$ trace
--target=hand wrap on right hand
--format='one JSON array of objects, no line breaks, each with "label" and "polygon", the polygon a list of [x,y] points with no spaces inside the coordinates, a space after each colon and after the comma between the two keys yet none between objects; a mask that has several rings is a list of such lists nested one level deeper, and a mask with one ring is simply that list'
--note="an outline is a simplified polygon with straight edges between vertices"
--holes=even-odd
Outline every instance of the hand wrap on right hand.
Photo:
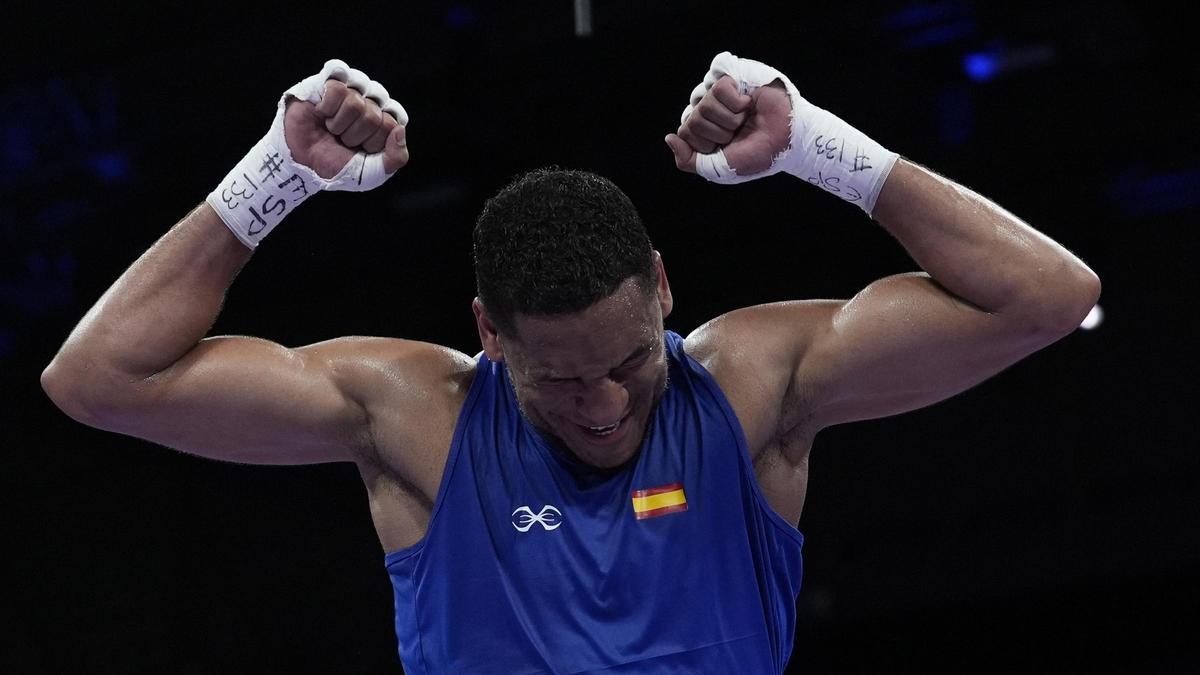
[{"label": "hand wrap on right hand", "polygon": [[322,190],[343,191],[366,191],[379,186],[391,176],[384,171],[382,152],[369,154],[360,151],[332,178],[324,179],[310,168],[295,161],[285,138],[285,111],[290,97],[316,104],[321,102],[327,80],[336,79],[378,103],[383,111],[391,115],[402,125],[407,125],[408,117],[402,106],[391,98],[384,87],[342,61],[328,60],[320,72],[302,80],[284,92],[277,105],[276,115],[268,132],[227,175],[206,199],[239,240],[252,249],[293,209],[313,194]]}]

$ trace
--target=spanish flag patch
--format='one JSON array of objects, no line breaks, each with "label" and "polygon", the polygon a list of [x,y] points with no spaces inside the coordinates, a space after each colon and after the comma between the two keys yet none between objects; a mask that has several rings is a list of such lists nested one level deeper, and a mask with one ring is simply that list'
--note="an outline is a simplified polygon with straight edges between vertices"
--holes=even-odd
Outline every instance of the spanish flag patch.
[{"label": "spanish flag patch", "polygon": [[678,512],[686,511],[688,508],[682,482],[677,482],[671,484],[632,492],[632,501],[636,519],[640,520],[652,518]]}]

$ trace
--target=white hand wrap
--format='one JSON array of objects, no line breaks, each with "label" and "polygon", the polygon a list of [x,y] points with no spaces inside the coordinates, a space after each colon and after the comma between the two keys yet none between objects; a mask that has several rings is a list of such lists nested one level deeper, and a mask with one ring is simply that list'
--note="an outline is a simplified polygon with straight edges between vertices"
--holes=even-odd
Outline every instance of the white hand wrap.
[{"label": "white hand wrap", "polygon": [[327,79],[338,79],[378,103],[383,111],[393,116],[402,125],[408,124],[408,117],[402,106],[391,98],[383,86],[339,60],[328,60],[320,73],[306,78],[287,90],[279,100],[276,115],[268,132],[229,173],[208,196],[207,201],[240,241],[252,249],[294,208],[310,196],[321,190],[344,191],[366,191],[379,186],[391,176],[384,171],[382,152],[368,155],[360,151],[331,179],[324,179],[310,168],[295,161],[284,137],[284,114],[289,97],[317,104],[322,100]]},{"label": "white hand wrap", "polygon": [[723,51],[715,57],[703,82],[694,89],[682,116],[686,120],[708,91],[725,74],[735,79],[740,93],[745,95],[776,80],[783,84],[791,102],[791,140],[788,148],[775,157],[769,168],[756,174],[740,175],[728,164],[723,150],[719,149],[713,154],[696,154],[696,172],[710,181],[725,184],[739,183],[783,172],[799,177],[859,206],[870,216],[880,190],[898,155],[887,150],[864,134],[831,113],[812,104],[802,97],[791,81],[779,71],[758,61],[738,57]]}]

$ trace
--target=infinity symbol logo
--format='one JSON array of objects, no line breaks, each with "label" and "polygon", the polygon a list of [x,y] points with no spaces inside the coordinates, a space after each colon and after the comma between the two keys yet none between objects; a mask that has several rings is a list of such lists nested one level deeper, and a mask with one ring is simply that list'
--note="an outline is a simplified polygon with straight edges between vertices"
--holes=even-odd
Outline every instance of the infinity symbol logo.
[{"label": "infinity symbol logo", "polygon": [[540,512],[535,514],[528,506],[520,506],[512,512],[512,523],[515,529],[522,533],[530,530],[534,523],[538,523],[547,531],[555,530],[563,524],[562,512],[553,505],[545,505]]}]

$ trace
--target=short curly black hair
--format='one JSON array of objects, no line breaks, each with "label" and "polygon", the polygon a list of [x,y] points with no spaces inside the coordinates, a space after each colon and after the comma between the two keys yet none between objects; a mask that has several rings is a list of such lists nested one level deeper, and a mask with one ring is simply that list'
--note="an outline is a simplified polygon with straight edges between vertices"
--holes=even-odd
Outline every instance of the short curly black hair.
[{"label": "short curly black hair", "polygon": [[590,172],[549,167],[522,174],[488,201],[477,220],[473,236],[477,294],[499,332],[515,336],[514,314],[545,316],[577,312],[612,294],[626,279],[634,277],[648,294],[653,292],[657,278],[651,241],[632,201],[612,181]]}]

